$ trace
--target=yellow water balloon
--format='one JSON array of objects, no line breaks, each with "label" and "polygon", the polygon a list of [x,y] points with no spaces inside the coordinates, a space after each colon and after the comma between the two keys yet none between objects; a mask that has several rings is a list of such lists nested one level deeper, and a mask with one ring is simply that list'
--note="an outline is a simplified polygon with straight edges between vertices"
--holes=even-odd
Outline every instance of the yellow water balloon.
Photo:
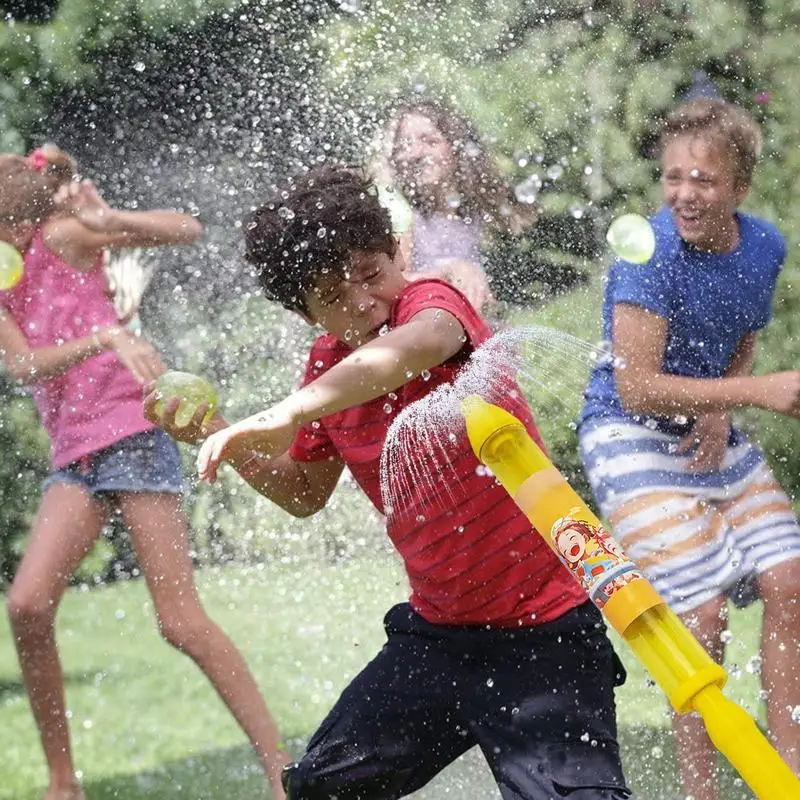
[{"label": "yellow water balloon", "polygon": [[655,234],[649,221],[644,217],[638,214],[629,213],[616,218],[612,223],[607,231],[606,240],[614,252],[619,258],[632,263],[644,264],[652,258],[655,250]]},{"label": "yellow water balloon", "polygon": [[15,287],[19,282],[23,275],[23,258],[19,251],[12,245],[4,241],[0,241],[0,290],[9,290]]},{"label": "yellow water balloon", "polygon": [[217,392],[213,385],[205,379],[192,373],[177,371],[172,370],[165,373],[156,380],[155,391],[161,395],[155,406],[156,413],[160,416],[167,401],[175,397],[181,399],[175,418],[178,425],[183,426],[187,424],[201,405],[206,404],[210,407],[204,418],[204,423],[209,420],[218,406],[219,400]]}]

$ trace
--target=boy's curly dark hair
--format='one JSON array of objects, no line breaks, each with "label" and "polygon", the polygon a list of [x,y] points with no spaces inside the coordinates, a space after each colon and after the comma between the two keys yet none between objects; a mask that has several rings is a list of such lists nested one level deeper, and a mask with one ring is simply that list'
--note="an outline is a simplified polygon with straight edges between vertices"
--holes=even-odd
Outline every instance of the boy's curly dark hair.
[{"label": "boy's curly dark hair", "polygon": [[374,183],[362,169],[351,165],[325,165],[312,168],[273,186],[267,199],[245,218],[245,258],[256,270],[260,283],[267,298],[278,302],[287,309],[307,313],[306,296],[322,276],[329,275],[344,276],[354,251],[383,252],[393,258],[397,247],[388,211],[380,205]]}]

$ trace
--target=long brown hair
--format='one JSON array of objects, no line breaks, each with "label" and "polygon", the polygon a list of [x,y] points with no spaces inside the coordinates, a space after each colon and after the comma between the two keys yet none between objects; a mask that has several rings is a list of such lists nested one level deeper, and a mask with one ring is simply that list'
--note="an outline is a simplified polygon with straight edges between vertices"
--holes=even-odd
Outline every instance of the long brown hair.
[{"label": "long brown hair", "polygon": [[476,217],[496,229],[518,232],[535,221],[535,209],[520,207],[497,165],[468,119],[450,107],[432,98],[402,103],[395,108],[393,114],[395,124],[389,162],[401,189],[413,205],[413,193],[403,182],[398,165],[398,155],[402,145],[397,134],[401,121],[411,115],[420,115],[429,119],[450,145],[453,154],[455,187],[461,201],[452,212],[462,217]]},{"label": "long brown hair", "polygon": [[0,154],[0,220],[12,225],[27,223],[38,225],[55,211],[54,197],[60,186],[75,179],[76,170],[74,159],[50,143],[34,151],[27,157],[10,154]]}]

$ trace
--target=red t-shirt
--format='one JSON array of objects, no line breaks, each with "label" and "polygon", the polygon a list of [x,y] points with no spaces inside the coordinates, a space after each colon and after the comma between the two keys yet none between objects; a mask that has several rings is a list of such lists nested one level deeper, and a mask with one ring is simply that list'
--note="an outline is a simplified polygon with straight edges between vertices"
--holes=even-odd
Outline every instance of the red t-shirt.
[{"label": "red t-shirt", "polygon": [[[437,499],[420,490],[411,507],[396,510],[387,518],[387,532],[403,559],[412,589],[411,607],[432,623],[461,625],[528,626],[550,621],[587,600],[586,594],[559,561],[500,484],[480,466],[465,434],[454,438],[438,469],[448,486]],[[296,461],[317,461],[336,456],[342,459],[376,508],[383,513],[380,480],[380,457],[390,424],[401,410],[443,384],[452,382],[472,350],[491,336],[491,330],[459,292],[439,280],[422,280],[410,283],[394,303],[390,327],[400,326],[425,309],[444,309],[459,320],[469,340],[455,357],[431,370],[429,378],[416,377],[394,392],[365,404],[332,414],[301,428],[289,452]],[[354,351],[332,335],[323,335],[313,344],[303,384],[308,384]],[[519,393],[504,393],[498,403],[523,421],[536,441],[542,444],[527,406]],[[406,479],[419,486],[419,465],[412,465]],[[424,453],[430,475],[436,475],[435,454]]]}]

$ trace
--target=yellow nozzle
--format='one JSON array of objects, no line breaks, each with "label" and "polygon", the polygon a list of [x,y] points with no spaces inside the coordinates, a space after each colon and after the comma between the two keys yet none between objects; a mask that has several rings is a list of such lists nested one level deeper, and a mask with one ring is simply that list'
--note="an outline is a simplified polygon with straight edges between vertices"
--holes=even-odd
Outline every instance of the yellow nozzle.
[{"label": "yellow nozzle", "polygon": [[553,468],[546,456],[536,444],[522,423],[505,409],[487,402],[475,394],[462,401],[461,409],[465,419],[467,434],[476,457],[485,464],[513,497],[521,484],[532,474],[548,468]]},{"label": "yellow nozzle", "polygon": [[461,404],[461,410],[465,419],[467,434],[474,453],[478,459],[485,462],[481,455],[483,448],[491,438],[505,428],[511,427],[524,428],[521,422],[506,410],[486,401],[478,395],[474,394],[465,398]]}]

